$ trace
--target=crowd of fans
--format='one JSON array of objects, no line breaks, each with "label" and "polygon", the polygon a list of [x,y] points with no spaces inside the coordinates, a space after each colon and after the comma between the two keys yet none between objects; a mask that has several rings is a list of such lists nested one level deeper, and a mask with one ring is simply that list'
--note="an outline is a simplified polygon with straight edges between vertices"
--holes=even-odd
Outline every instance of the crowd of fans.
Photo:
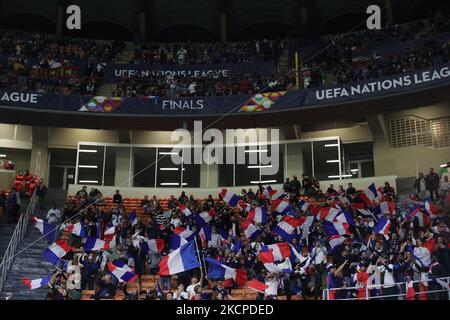
[{"label": "crowd of fans", "polygon": [[96,87],[96,83],[102,79],[104,69],[109,63],[114,62],[118,55],[124,49],[124,43],[113,41],[98,42],[91,40],[68,37],[57,38],[54,36],[36,33],[0,30],[0,88],[6,88],[21,91],[33,91],[41,93],[51,93],[68,94],[73,93],[94,94]]},{"label": "crowd of fans", "polygon": [[450,57],[449,37],[433,38],[438,35],[444,35],[450,33],[450,16],[438,11],[426,19],[400,25],[386,26],[379,30],[365,30],[336,35],[325,36],[315,44],[303,50],[302,54],[306,57],[313,56],[308,62],[303,74],[305,87],[311,87],[367,80],[389,75],[407,72],[442,64],[448,62]]},{"label": "crowd of fans", "polygon": [[[317,180],[303,175],[301,179],[287,179],[279,193],[259,184],[257,191],[241,190],[239,205],[231,206],[220,196],[216,199],[211,195],[202,201],[182,192],[178,198],[171,196],[163,208],[161,199],[145,197],[140,203],[144,213],[137,223],[132,221],[133,211],[128,213],[119,189],[112,199],[114,206],[110,211],[104,210],[104,197],[98,189],[92,188],[89,193],[86,186],[67,202],[61,213],[55,206],[49,214],[54,224],[61,223],[61,239],[66,239],[71,249],[53,274],[49,286],[49,299],[80,299],[82,290],[95,290],[91,298],[98,299],[113,298],[121,290],[124,299],[211,300],[232,299],[232,294],[239,284],[229,280],[208,278],[206,268],[195,269],[177,274],[176,284],[171,277],[162,276],[153,288],[142,287],[141,277],[145,274],[158,274],[158,262],[174,249],[171,242],[174,232],[180,228],[193,231],[199,245],[199,256],[212,258],[231,268],[245,270],[248,280],[256,279],[269,287],[257,295],[257,299],[276,299],[283,295],[290,299],[295,295],[303,299],[321,299],[325,289],[333,289],[327,295],[334,299],[364,298],[365,287],[374,284],[380,285],[367,291],[373,297],[398,299],[397,294],[406,292],[406,282],[419,293],[408,298],[446,299],[446,291],[436,279],[450,276],[449,188],[448,177],[438,188],[438,197],[431,201],[429,194],[419,192],[400,202],[394,190],[387,182],[377,189],[378,197],[374,200],[368,199],[364,190],[356,190],[350,182],[346,188],[330,186],[323,192]],[[268,245],[287,242],[292,253],[278,264],[288,263],[293,270],[270,270],[261,260],[261,251]],[[105,231],[113,227],[114,236],[108,239],[110,248],[91,251],[85,249],[85,238],[63,230],[79,222],[83,224],[87,237],[107,238]],[[341,244],[331,247],[331,240],[338,235],[330,234],[329,224],[339,223],[336,219],[329,222],[323,212],[335,207],[347,214],[345,229],[339,236],[344,238]],[[139,287],[131,290],[126,282],[120,281],[107,270],[108,262],[125,264],[137,275]],[[247,238],[245,227],[249,212],[248,206],[267,208],[267,221],[259,223],[251,221],[260,232],[256,238]],[[308,217],[314,217],[310,225],[296,228],[289,242],[278,233],[276,227],[287,216],[302,222]],[[194,217],[203,211],[210,215],[211,237],[207,240],[202,232],[202,227]],[[162,239],[165,245],[161,252],[144,250],[139,239]],[[373,232],[382,219],[390,221],[387,233]],[[289,213],[276,211],[281,198],[290,203]],[[428,219],[419,219],[416,213],[421,212],[425,215],[431,210]],[[432,181],[435,174],[431,171],[428,176]],[[427,249],[432,253],[428,256],[423,254]],[[434,291],[428,294],[421,294],[427,290]],[[186,216],[186,207],[191,214]],[[421,280],[412,284],[411,280]]]},{"label": "crowd of fans", "polygon": [[153,43],[138,45],[134,52],[133,63],[139,64],[143,63],[148,64],[176,64],[180,65],[199,64],[216,64],[239,63],[266,61],[272,61],[276,60],[282,52],[286,45],[285,40],[275,39],[277,40],[256,40],[244,42],[216,43],[168,43],[164,44],[158,43]]}]

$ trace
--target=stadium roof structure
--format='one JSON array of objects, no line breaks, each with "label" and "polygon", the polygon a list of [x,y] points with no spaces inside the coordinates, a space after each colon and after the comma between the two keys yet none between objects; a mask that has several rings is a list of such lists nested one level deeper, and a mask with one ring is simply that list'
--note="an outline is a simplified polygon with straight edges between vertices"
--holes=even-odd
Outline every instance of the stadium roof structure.
[{"label": "stadium roof structure", "polygon": [[449,6],[448,1],[442,0],[296,0],[119,0],[13,0],[0,0],[0,28],[24,29],[36,29],[42,32],[54,33],[61,18],[63,8],[72,4],[78,4],[82,10],[82,35],[103,38],[114,37],[131,40],[144,28],[146,40],[156,41],[185,40],[201,41],[208,40],[220,40],[222,32],[226,32],[228,40],[238,40],[256,38],[283,37],[296,32],[307,32],[311,35],[323,33],[337,33],[347,31],[367,18],[366,10],[369,5],[376,4],[383,8],[388,5],[392,8],[383,18],[387,19],[386,15],[392,15],[396,24],[407,20],[421,18],[430,10]]}]

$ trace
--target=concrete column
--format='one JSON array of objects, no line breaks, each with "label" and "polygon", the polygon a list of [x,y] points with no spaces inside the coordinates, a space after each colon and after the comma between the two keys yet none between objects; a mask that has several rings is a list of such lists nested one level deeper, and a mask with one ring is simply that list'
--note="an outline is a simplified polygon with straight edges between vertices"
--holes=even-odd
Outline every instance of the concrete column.
[{"label": "concrete column", "polygon": [[132,181],[131,180],[127,183],[123,182],[128,181],[129,177],[130,169],[130,148],[116,148],[115,151],[116,158],[115,165],[115,176],[114,185],[116,186],[122,184],[123,187],[127,187],[131,186]]},{"label": "concrete column", "polygon": [[301,174],[304,173],[303,152],[300,143],[296,144],[287,144],[287,154],[285,155],[286,161],[286,177],[291,179],[295,175],[300,179]]},{"label": "concrete column", "polygon": [[225,12],[221,12],[220,15],[220,34],[221,42],[224,43],[227,41],[227,16]]},{"label": "concrete column", "polygon": [[[216,164],[209,165],[202,163],[200,166],[200,188],[211,188],[218,187],[219,185],[219,166]],[[209,168],[209,173],[208,171]]]},{"label": "concrete column", "polygon": [[144,43],[146,40],[146,30],[147,22],[146,24],[147,16],[147,15],[145,11],[139,13],[139,34],[141,43]]},{"label": "concrete column", "polygon": [[30,172],[37,175],[46,181],[48,180],[49,156],[48,145],[48,127],[33,127],[32,132],[33,132],[32,143],[31,157],[30,164]]},{"label": "concrete column", "polygon": [[56,20],[56,36],[58,37],[62,36],[62,32],[64,23],[64,9],[65,9],[62,3],[58,3],[56,15],[57,15]]},{"label": "concrete column", "polygon": [[393,15],[392,2],[391,0],[385,0],[385,4],[387,17],[387,21],[390,26],[394,25]]}]

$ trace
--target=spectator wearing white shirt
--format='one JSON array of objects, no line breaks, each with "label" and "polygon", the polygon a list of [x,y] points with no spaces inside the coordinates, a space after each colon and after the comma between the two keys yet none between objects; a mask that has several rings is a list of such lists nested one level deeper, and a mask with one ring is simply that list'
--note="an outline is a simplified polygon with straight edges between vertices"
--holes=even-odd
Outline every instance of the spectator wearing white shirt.
[{"label": "spectator wearing white shirt", "polygon": [[49,210],[46,217],[48,223],[51,224],[57,224],[60,222],[61,218],[61,211],[58,209],[56,204],[53,204],[53,205],[52,209]]}]

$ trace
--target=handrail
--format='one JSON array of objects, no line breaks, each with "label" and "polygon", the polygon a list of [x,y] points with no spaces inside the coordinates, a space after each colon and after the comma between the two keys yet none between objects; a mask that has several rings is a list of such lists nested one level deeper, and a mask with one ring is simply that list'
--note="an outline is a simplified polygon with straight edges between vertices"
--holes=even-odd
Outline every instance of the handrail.
[{"label": "handrail", "polygon": [[25,214],[22,214],[16,226],[13,234],[7,248],[2,260],[0,264],[0,293],[2,292],[5,284],[7,276],[9,272],[18,249],[21,242],[25,236],[31,217],[34,211],[36,206],[37,200],[36,192],[34,192],[26,211]]},{"label": "handrail", "polygon": [[[369,296],[369,290],[377,288],[392,287],[393,285],[382,284],[368,285],[365,287],[366,295],[364,300],[376,299],[380,299],[390,297],[401,297],[406,296],[406,294],[408,283],[414,283],[412,284],[423,282],[431,282],[434,280],[430,279],[426,281],[417,280],[409,282],[401,282],[393,284],[398,288],[403,285],[404,285],[406,289],[404,293],[400,293],[393,295]],[[363,288],[355,286],[356,287],[338,288],[334,288],[324,289],[322,295],[322,300],[330,300],[330,292],[332,291],[336,292],[342,290],[357,290]],[[448,292],[448,298],[450,301],[450,289],[441,289],[439,290],[435,290],[419,291],[414,294],[417,295],[429,293],[444,292]],[[450,288],[450,277],[442,277],[435,279],[447,283],[448,288]],[[335,299],[338,300],[361,300],[361,298],[346,298],[344,299]]]}]

